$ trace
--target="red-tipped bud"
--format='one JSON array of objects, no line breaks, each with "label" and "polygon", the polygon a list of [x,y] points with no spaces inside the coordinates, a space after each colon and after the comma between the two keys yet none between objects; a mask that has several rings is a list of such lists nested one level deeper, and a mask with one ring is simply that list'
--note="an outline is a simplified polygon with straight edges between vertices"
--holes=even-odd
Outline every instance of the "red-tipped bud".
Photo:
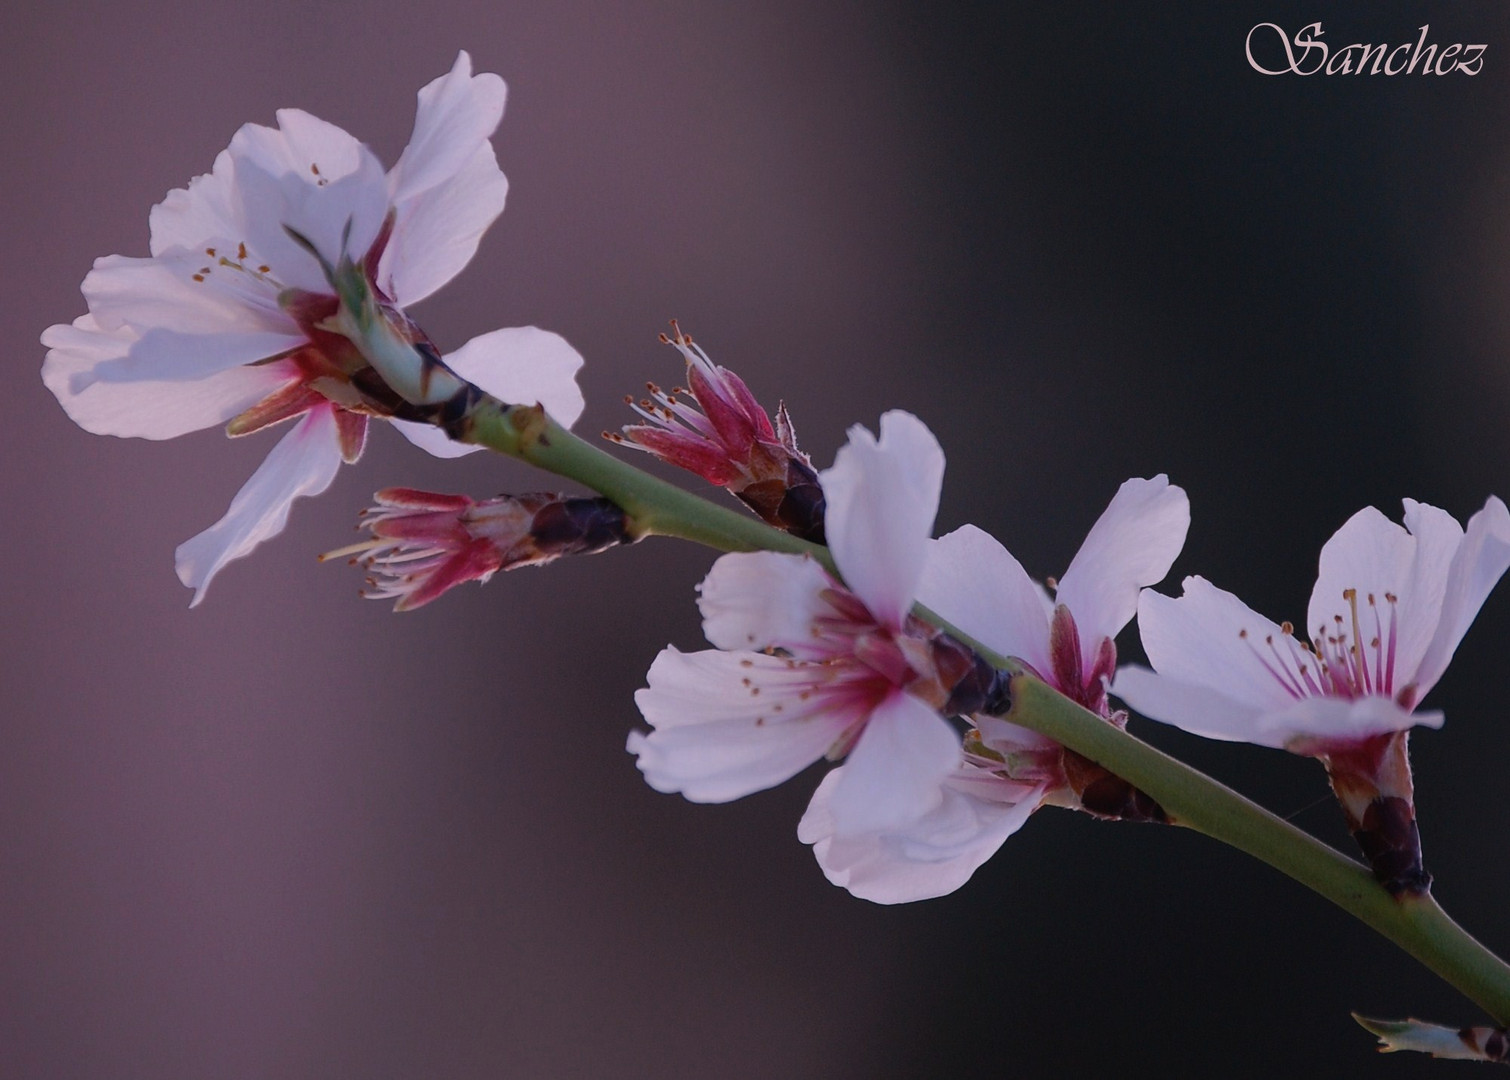
[{"label": "red-tipped bud", "polygon": [[809,458],[798,449],[793,428],[783,405],[772,422],[739,376],[712,361],[673,320],[674,336],[662,335],[662,340],[675,346],[686,360],[688,386],[667,392],[652,384],[649,398],[628,402],[647,422],[624,426],[622,436],[607,436],[614,441],[643,450],[729,490],[770,524],[816,542],[823,542],[823,496]]},{"label": "red-tipped bud", "polygon": [[376,505],[363,513],[361,525],[372,533],[372,539],[323,555],[322,560],[347,555],[369,572],[367,597],[378,599],[396,598],[395,611],[412,610],[430,602],[453,587],[473,580],[484,583],[497,571],[547,563],[564,555],[594,553],[638,538],[628,534],[625,514],[617,505],[604,498],[571,498],[549,493],[534,493],[477,501],[463,495],[440,494],[402,488],[389,488],[376,493]]}]

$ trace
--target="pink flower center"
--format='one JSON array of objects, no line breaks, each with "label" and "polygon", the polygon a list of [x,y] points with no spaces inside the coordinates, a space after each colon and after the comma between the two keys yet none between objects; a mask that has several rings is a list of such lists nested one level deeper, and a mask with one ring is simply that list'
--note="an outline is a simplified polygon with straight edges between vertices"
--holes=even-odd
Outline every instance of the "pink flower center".
[{"label": "pink flower center", "polygon": [[[1278,640],[1270,633],[1260,645],[1245,627],[1238,634],[1258,660],[1292,698],[1328,696],[1351,700],[1366,696],[1394,696],[1398,597],[1386,592],[1383,598],[1389,612],[1386,619],[1374,594],[1367,594],[1364,610],[1360,611],[1358,592],[1350,587],[1342,592],[1350,615],[1334,615],[1332,624],[1319,626],[1310,644],[1295,639],[1293,623],[1283,622]],[[1402,705],[1410,705],[1403,699],[1413,695],[1409,686],[1401,690]]]}]

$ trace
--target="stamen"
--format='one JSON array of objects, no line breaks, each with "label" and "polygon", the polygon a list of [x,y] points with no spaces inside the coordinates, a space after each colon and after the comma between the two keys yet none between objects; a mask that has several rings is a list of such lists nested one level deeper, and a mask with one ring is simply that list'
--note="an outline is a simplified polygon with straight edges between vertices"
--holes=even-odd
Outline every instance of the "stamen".
[{"label": "stamen", "polygon": [[1346,589],[1343,597],[1349,604],[1353,637],[1353,644],[1350,651],[1353,658],[1356,672],[1355,679],[1358,686],[1365,695],[1373,691],[1366,660],[1362,650],[1364,640],[1359,629],[1358,616],[1357,589]]},{"label": "stamen", "polygon": [[[1239,638],[1246,643],[1255,658],[1280,684],[1293,697],[1305,696],[1302,693],[1298,693],[1292,681],[1288,679],[1273,667],[1269,663],[1250,641],[1248,631],[1244,628],[1239,630]],[[1268,640],[1272,650],[1272,635]]]}]

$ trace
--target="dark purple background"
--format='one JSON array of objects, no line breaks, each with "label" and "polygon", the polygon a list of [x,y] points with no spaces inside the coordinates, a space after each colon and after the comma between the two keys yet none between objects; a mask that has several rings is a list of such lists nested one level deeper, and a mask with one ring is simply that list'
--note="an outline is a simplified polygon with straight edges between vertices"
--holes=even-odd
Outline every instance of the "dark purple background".
[{"label": "dark purple background", "polygon": [[[646,788],[622,747],[645,668],[663,643],[700,644],[692,590],[711,554],[669,541],[503,578],[402,618],[357,597],[357,575],[312,557],[345,542],[371,490],[394,483],[486,495],[552,484],[513,461],[431,461],[386,431],[320,500],[298,504],[286,534],[221,575],[198,611],[172,573],[172,548],[215,520],[273,440],[204,433],[164,444],[91,437],[70,424],[37,378],[40,330],[84,310],[76,286],[98,254],[145,254],[147,208],[209,165],[239,124],[295,104],[350,129],[392,162],[411,125],[414,93],[464,49],[511,85],[498,154],[512,184],[508,209],[460,280],[414,312],[443,348],[495,326],[533,323],[562,332],[587,355],[585,433],[624,422],[621,394],[680,372],[655,335],[673,315],[771,404],[785,397],[818,464],[828,464],[846,426],[904,406],[934,425],[950,457],[939,530],[972,520],[998,534],[1035,575],[1059,573],[1121,479],[1166,470],[1191,493],[1196,523],[1175,574],[1201,572],[1278,618],[1304,611],[1320,543],[1358,506],[1418,496],[1465,516],[1509,484],[1510,14],[1502,4],[837,4],[209,3],[10,5],[1,16],[0,313],[13,376],[3,415],[4,718],[0,733],[0,1075],[7,1077],[768,1077],[1435,1074],[1455,1067],[1372,1053],[1347,1010],[1478,1023],[1478,1011],[1387,943],[1276,873],[1194,835],[1043,812],[955,897],[891,910],[828,886],[793,832],[815,775],[728,807],[696,807]],[[1432,703],[1449,712],[1447,730],[1416,737],[1420,816],[1440,900],[1493,947],[1510,948],[1504,676],[1510,597],[1493,597]],[[1415,40],[1488,42],[1477,78],[1262,78],[1242,57],[1248,27],[1321,21],[1331,42]],[[1208,744],[1140,722],[1143,732],[1330,839],[1346,843],[1316,764],[1257,749]]]}]

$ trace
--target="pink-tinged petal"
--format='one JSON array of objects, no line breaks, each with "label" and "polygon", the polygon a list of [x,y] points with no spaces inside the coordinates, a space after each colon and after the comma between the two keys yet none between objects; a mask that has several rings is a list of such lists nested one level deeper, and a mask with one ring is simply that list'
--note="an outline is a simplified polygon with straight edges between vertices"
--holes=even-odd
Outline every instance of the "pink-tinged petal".
[{"label": "pink-tinged petal", "polygon": [[474,257],[482,235],[504,209],[509,183],[498,167],[492,145],[482,141],[462,170],[442,183],[396,205],[397,214],[391,239],[381,258],[378,279],[395,302],[408,306],[423,300],[452,279]]},{"label": "pink-tinged petal", "polygon": [[1424,695],[1440,678],[1460,642],[1491,590],[1510,566],[1510,513],[1499,497],[1491,497],[1482,508],[1469,519],[1464,538],[1456,551],[1446,577],[1443,601],[1436,630],[1414,676],[1419,698]]},{"label": "pink-tinged petal", "polygon": [[530,326],[500,329],[475,337],[444,357],[445,363],[458,375],[500,400],[512,404],[540,404],[560,424],[569,428],[581,415],[586,402],[574,377],[583,364],[582,356],[560,335]]},{"label": "pink-tinged petal", "polygon": [[943,780],[960,761],[961,739],[951,726],[930,707],[905,692],[894,691],[877,704],[847,760],[844,778],[835,788],[830,802],[837,835],[848,836],[881,831],[892,831],[909,826],[939,805]]},{"label": "pink-tinged petal", "polygon": [[1041,673],[1049,672],[1048,638],[1049,625],[1042,588],[1030,578],[1019,562],[995,539],[975,526],[967,525],[929,543],[922,579],[918,585],[917,600],[995,652],[1024,660]]},{"label": "pink-tinged petal", "polygon": [[276,446],[234,498],[225,516],[209,529],[180,545],[176,553],[177,572],[182,583],[196,590],[191,606],[199,605],[212,578],[226,563],[250,553],[257,545],[283,531],[291,505],[296,497],[317,495],[330,485],[342,461],[333,406],[311,410]]},{"label": "pink-tinged petal", "polygon": [[420,89],[415,122],[411,138],[390,176],[395,205],[448,181],[472,160],[477,146],[488,139],[501,121],[506,101],[506,86],[500,77],[489,72],[473,76],[470,56],[464,51],[459,53],[451,71]]},{"label": "pink-tinged petal", "polygon": [[1013,752],[1056,748],[1059,744],[1049,737],[998,717],[979,715],[974,720],[983,744],[1004,755]]},{"label": "pink-tinged petal", "polygon": [[455,442],[440,429],[432,425],[407,421],[394,420],[390,423],[405,438],[414,445],[439,458],[453,458],[465,456],[483,448],[477,445]]},{"label": "pink-tinged petal", "polygon": [[369,153],[360,141],[343,129],[299,109],[285,108],[277,111],[278,128],[251,123],[245,124],[233,137],[228,152],[238,165],[243,161],[250,162],[271,175],[293,174],[312,187],[323,181],[333,183],[363,168],[363,155]]},{"label": "pink-tinged petal", "polygon": [[276,289],[271,286],[253,290],[222,287],[220,279],[229,275],[211,257],[201,252],[153,258],[137,258],[115,255],[98,258],[80,287],[100,328],[113,331],[127,325],[141,332],[158,329],[188,334],[249,333],[297,333],[297,325],[276,306]]},{"label": "pink-tinged petal", "polygon": [[[1319,646],[1318,636],[1345,636],[1351,645],[1360,639],[1367,656],[1375,656],[1369,644],[1377,636],[1387,652],[1392,616],[1388,595],[1397,597],[1393,619],[1396,631],[1394,688],[1399,690],[1418,666],[1438,621],[1446,572],[1463,533],[1451,516],[1431,507],[1410,503],[1410,521],[1422,534],[1416,537],[1371,506],[1355,513],[1321,549],[1318,578],[1308,606],[1306,634]],[[1356,636],[1349,593],[1355,594],[1358,613]]]},{"label": "pink-tinged petal", "polygon": [[937,440],[920,419],[904,411],[891,411],[882,416],[879,441],[859,424],[850,429],[848,443],[838,451],[834,465],[819,476],[826,499],[826,534],[836,562],[850,589],[865,603],[878,621],[892,629],[899,629],[913,601],[922,572],[942,484],[945,458]]},{"label": "pink-tinged petal", "polygon": [[1115,638],[1137,610],[1139,590],[1162,581],[1184,544],[1190,521],[1189,503],[1185,492],[1162,474],[1151,479],[1131,479],[1124,482],[1087,537],[1059,583],[1056,600],[1071,611],[1079,631],[1082,656],[1095,656],[1102,638]]},{"label": "pink-tinged petal", "polygon": [[799,658],[816,658],[825,652],[814,643],[814,618],[830,610],[820,594],[833,583],[821,566],[810,557],[770,552],[724,554],[715,563],[700,587],[699,604],[705,637],[717,648],[759,650],[780,646]]},{"label": "pink-tinged petal", "polygon": [[150,329],[132,343],[124,356],[99,362],[88,371],[75,376],[73,388],[80,393],[93,383],[196,382],[234,368],[280,357],[308,343],[302,335],[272,332],[219,333],[188,334],[170,330]]},{"label": "pink-tinged petal", "polygon": [[125,329],[111,333],[100,330],[91,315],[83,315],[71,325],[54,325],[43,334],[42,343],[50,348],[42,368],[43,379],[70,417],[88,432],[119,436],[164,439],[221,424],[300,377],[296,367],[288,361],[226,369],[196,380],[113,382],[97,380],[95,373],[103,365],[121,360],[135,341],[134,333]]},{"label": "pink-tinged petal", "polygon": [[860,898],[882,904],[906,903],[945,895],[959,889],[1011,834],[1018,830],[1039,805],[1044,790],[980,774],[988,781],[997,781],[1002,791],[979,783],[955,782],[967,771],[963,768],[945,784],[940,805],[905,830],[850,837],[835,835],[830,799],[847,767],[830,772],[820,784],[798,828],[798,839],[814,846],[814,854],[828,880]]},{"label": "pink-tinged petal", "polygon": [[790,661],[758,653],[709,651],[687,654],[669,647],[656,658],[647,677],[648,687],[637,692],[635,700],[653,732],[632,732],[626,745],[649,784],[660,792],[679,792],[694,802],[724,802],[779,784],[822,757],[856,719],[825,707],[806,691],[813,678]]},{"label": "pink-tinged petal", "polygon": [[178,250],[203,255],[205,248],[224,238],[238,236],[241,231],[238,194],[235,187],[234,165],[228,151],[222,151],[217,157],[211,173],[195,177],[186,188],[172,190],[150,213],[151,255],[161,256]]},{"label": "pink-tinged petal", "polygon": [[331,288],[318,261],[286,232],[289,227],[306,237],[329,263],[337,264],[344,250],[354,261],[362,260],[378,234],[388,210],[386,184],[380,162],[364,147],[359,147],[357,168],[338,179],[325,184],[314,183],[310,172],[271,172],[258,162],[239,158],[233,141],[232,152],[246,217],[245,243],[249,264],[268,265],[281,286],[328,294]]},{"label": "pink-tinged petal", "polygon": [[1109,692],[1119,698],[1138,714],[1179,728],[1195,735],[1218,740],[1256,743],[1273,746],[1283,746],[1283,740],[1276,742],[1257,723],[1264,710],[1236,700],[1214,688],[1179,681],[1138,666],[1128,666],[1118,670]]},{"label": "pink-tinged petal", "polygon": [[1412,712],[1388,698],[1373,695],[1352,700],[1337,698],[1310,698],[1295,702],[1290,708],[1261,716],[1256,720],[1261,737],[1248,740],[1271,746],[1285,746],[1293,742],[1315,740],[1322,743],[1355,742],[1377,735],[1404,730],[1418,725],[1436,729],[1443,725],[1444,717],[1440,712]]},{"label": "pink-tinged petal", "polygon": [[1252,610],[1233,594],[1217,588],[1201,577],[1186,577],[1183,594],[1178,600],[1144,589],[1138,607],[1138,624],[1143,646],[1154,669],[1170,680],[1217,690],[1234,701],[1260,712],[1286,707],[1299,693],[1287,687],[1304,678],[1298,667],[1305,663],[1314,677],[1314,661],[1300,654],[1299,645],[1277,625]]}]

